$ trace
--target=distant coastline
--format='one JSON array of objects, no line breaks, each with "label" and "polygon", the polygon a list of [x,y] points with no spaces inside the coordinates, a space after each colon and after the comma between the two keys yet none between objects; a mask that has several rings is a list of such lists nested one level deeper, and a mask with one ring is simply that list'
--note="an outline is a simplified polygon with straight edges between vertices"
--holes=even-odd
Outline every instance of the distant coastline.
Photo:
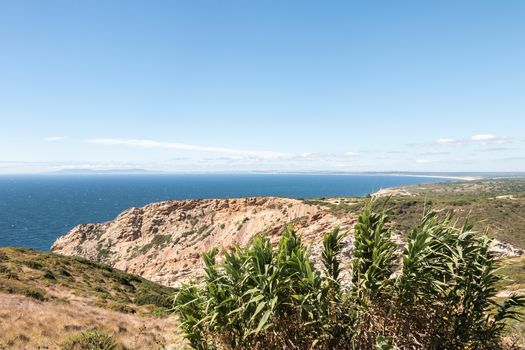
[{"label": "distant coastline", "polygon": [[525,177],[525,172],[423,172],[391,171],[364,171],[360,172],[328,171],[279,171],[275,170],[261,171],[216,171],[212,172],[202,171],[165,171],[148,169],[132,168],[128,169],[124,168],[117,168],[113,169],[63,169],[50,172],[27,174],[17,174],[20,175],[231,175],[248,175],[252,174],[261,175],[329,175],[333,176],[337,175],[344,176],[352,175],[365,176],[396,176],[462,180],[467,181],[480,180],[490,178],[506,178]]},{"label": "distant coastline", "polygon": [[424,174],[420,174],[414,173],[416,174],[394,173],[383,173],[377,175],[394,176],[413,177],[426,178],[447,179],[461,180],[468,181],[472,181],[485,179],[487,177],[479,176],[473,176],[459,175],[455,176],[449,175],[438,175]]}]

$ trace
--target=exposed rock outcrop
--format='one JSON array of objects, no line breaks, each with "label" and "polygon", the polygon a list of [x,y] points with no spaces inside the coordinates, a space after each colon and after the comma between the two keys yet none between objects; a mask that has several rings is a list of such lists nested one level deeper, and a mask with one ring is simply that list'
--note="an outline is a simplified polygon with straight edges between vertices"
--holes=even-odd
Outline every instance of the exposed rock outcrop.
[{"label": "exposed rock outcrop", "polygon": [[[247,245],[257,233],[264,232],[276,243],[284,226],[291,223],[301,234],[305,243],[311,246],[311,254],[318,263],[322,248],[322,237],[324,233],[336,227],[347,233],[343,241],[342,263],[346,266],[351,258],[353,227],[357,218],[356,210],[348,210],[343,213],[333,210],[336,203],[351,207],[354,199],[328,199],[323,202],[309,201],[275,197],[252,197],[245,198],[169,201],[154,203],[141,208],[131,208],[120,214],[115,220],[100,224],[85,224],[77,226],[67,234],[59,238],[51,248],[53,252],[65,255],[78,255],[93,260],[106,263],[117,268],[169,286],[176,286],[179,282],[197,277],[202,273],[202,264],[201,253],[213,247],[221,247],[228,249],[236,244]],[[518,256],[524,254],[522,250],[502,241],[494,240],[491,249],[501,256]],[[400,246],[404,243],[400,234],[393,234],[393,240]]]},{"label": "exposed rock outcrop", "polygon": [[314,245],[313,254],[317,252],[316,246],[322,242],[318,239],[325,232],[339,226],[344,230],[349,230],[355,221],[355,214],[339,218],[322,206],[306,204],[300,200],[272,197],[252,197],[248,198],[170,201],[150,204],[142,208],[131,208],[120,214],[115,220],[100,224],[86,224],[77,226],[67,234],[57,240],[51,248],[53,252],[65,255],[77,255],[109,264],[115,267],[167,285],[175,285],[181,281],[196,277],[200,272],[201,263],[200,254],[214,246],[228,248],[235,244],[246,245],[257,233],[266,232],[275,242],[284,225],[291,223],[300,231],[306,243]]}]

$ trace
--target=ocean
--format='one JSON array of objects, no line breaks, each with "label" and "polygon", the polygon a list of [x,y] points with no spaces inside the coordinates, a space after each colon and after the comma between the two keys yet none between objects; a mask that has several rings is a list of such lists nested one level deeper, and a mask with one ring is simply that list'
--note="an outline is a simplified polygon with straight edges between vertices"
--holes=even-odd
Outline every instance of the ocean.
[{"label": "ocean", "polygon": [[377,175],[276,175],[272,174],[174,175],[32,175],[0,176],[0,246],[28,247],[43,250],[48,250],[57,237],[64,234],[78,224],[103,222],[113,219],[126,208],[143,206],[152,202],[174,199],[190,199],[258,196],[280,196],[296,198],[312,198],[342,196],[363,196],[383,188],[427,182],[446,181],[450,180],[422,177],[387,176]]}]

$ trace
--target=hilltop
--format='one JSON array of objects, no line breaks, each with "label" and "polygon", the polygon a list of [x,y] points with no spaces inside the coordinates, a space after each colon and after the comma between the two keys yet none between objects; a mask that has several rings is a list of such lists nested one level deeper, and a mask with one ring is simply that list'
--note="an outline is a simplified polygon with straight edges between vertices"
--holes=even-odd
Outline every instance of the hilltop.
[{"label": "hilltop", "polygon": [[525,178],[515,179],[490,179],[461,182],[452,182],[421,184],[383,190],[374,195],[379,196],[392,196],[393,212],[398,222],[400,229],[406,229],[414,224],[422,211],[425,205],[429,205],[438,210],[453,210],[458,216],[468,218],[478,231],[487,233],[491,238],[495,238],[521,248],[525,247],[525,192]]},{"label": "hilltop", "polygon": [[13,248],[0,248],[0,349],[58,349],[59,344],[70,336],[82,331],[98,328],[112,335],[128,349],[162,349],[161,345],[168,345],[177,341],[177,328],[175,318],[167,312],[171,308],[174,290],[139,277],[80,257],[69,257],[27,249]]}]

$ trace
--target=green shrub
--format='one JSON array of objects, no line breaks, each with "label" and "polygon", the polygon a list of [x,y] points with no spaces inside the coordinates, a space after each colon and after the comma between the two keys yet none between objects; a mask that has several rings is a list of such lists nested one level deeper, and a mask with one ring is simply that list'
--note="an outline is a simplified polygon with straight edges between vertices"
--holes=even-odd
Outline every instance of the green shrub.
[{"label": "green shrub", "polygon": [[[206,286],[201,288],[197,285],[185,285],[176,296],[176,309],[182,321],[182,326],[187,338],[195,349],[204,349],[222,347],[234,349],[245,349],[256,347],[263,349],[288,348],[291,343],[299,349],[308,349],[321,336],[325,337],[325,342],[335,348],[350,339],[343,334],[336,339],[328,332],[321,334],[320,330],[329,326],[331,321],[350,321],[348,316],[339,311],[337,306],[329,307],[331,302],[339,297],[327,297],[339,293],[333,286],[337,279],[334,275],[333,260],[338,258],[341,237],[336,230],[332,234],[336,244],[327,243],[334,250],[329,255],[332,261],[325,261],[331,272],[330,278],[321,275],[316,269],[310,259],[307,251],[292,228],[288,227],[284,232],[277,251],[273,250],[269,240],[261,235],[254,238],[252,247],[245,249],[238,248],[232,253],[224,252],[224,264],[216,265],[216,250],[212,250],[204,255],[206,278]],[[335,326],[330,330],[338,333],[339,327]],[[329,314],[335,317],[330,319]]]},{"label": "green shrub", "polygon": [[24,291],[24,295],[40,301],[45,301],[45,299],[46,299],[44,295],[41,291],[29,289],[27,289]]},{"label": "green shrub", "polygon": [[127,313],[132,314],[136,312],[136,310],[128,305],[119,303],[113,303],[109,305],[108,308],[115,311],[123,313]]},{"label": "green shrub", "polygon": [[31,260],[26,260],[21,262],[22,264],[27,266],[28,267],[37,270],[39,270],[43,268],[43,266],[41,263]]},{"label": "green shrub", "polygon": [[497,274],[498,262],[489,251],[490,240],[473,232],[469,224],[458,227],[451,221],[451,217],[439,218],[435,212],[426,212],[422,220],[409,234],[401,254],[391,238],[389,215],[383,211],[378,213],[371,210],[378,205],[369,204],[359,217],[354,232],[353,258],[347,284],[341,278],[340,256],[342,236],[337,229],[325,235],[321,257],[323,270],[316,269],[309,256],[309,252],[291,227],[286,228],[276,250],[262,234],[254,238],[251,247],[237,248],[232,252],[223,252],[222,263],[217,263],[217,251],[213,249],[204,255],[205,279],[202,284],[193,283],[182,286],[175,298],[175,309],[186,337],[194,349],[449,349],[502,349],[501,338],[505,330],[507,319],[520,319],[519,308],[525,306],[525,297],[514,295],[500,302],[496,297],[498,284],[501,279]]},{"label": "green shrub", "polygon": [[153,310],[152,314],[154,317],[161,318],[165,318],[173,314],[173,313],[172,309],[170,309],[162,307],[157,307]]},{"label": "green shrub", "polygon": [[137,296],[135,303],[138,305],[154,305],[159,307],[168,308],[173,307],[173,298],[170,296],[162,295],[157,293],[149,292],[145,292],[147,293],[142,293]]},{"label": "green shrub", "polygon": [[117,350],[121,348],[113,337],[106,334],[101,331],[97,330],[90,330],[71,336],[59,346],[61,350]]},{"label": "green shrub", "polygon": [[109,249],[100,247],[97,251],[98,251],[97,258],[98,261],[103,261],[107,259],[110,256],[111,252]]},{"label": "green shrub", "polygon": [[105,294],[109,294],[107,290],[101,286],[96,286],[93,290],[98,293]]},{"label": "green shrub", "polygon": [[14,280],[18,280],[19,278],[18,274],[12,271],[9,270],[9,269],[5,272],[5,277],[8,279]]},{"label": "green shrub", "polygon": [[6,274],[10,272],[10,269],[6,266],[2,264],[0,264],[0,273],[2,274]]},{"label": "green shrub", "polygon": [[152,240],[148,243],[141,247],[140,246],[139,252],[144,253],[146,253],[153,248],[161,247],[166,245],[170,243],[171,241],[171,235],[164,235],[158,234],[160,235],[155,235]]},{"label": "green shrub", "polygon": [[124,287],[129,288],[134,290],[135,288],[133,284],[130,282],[135,281],[137,280],[130,275],[128,275],[122,272],[117,270],[113,270],[110,275],[110,277],[114,279],[117,282]]},{"label": "green shrub", "polygon": [[67,277],[71,277],[71,273],[66,269],[65,268],[61,268],[59,271],[60,275]]},{"label": "green shrub", "polygon": [[56,280],[56,278],[52,272],[48,270],[46,270],[43,276],[45,278],[51,280]]}]

